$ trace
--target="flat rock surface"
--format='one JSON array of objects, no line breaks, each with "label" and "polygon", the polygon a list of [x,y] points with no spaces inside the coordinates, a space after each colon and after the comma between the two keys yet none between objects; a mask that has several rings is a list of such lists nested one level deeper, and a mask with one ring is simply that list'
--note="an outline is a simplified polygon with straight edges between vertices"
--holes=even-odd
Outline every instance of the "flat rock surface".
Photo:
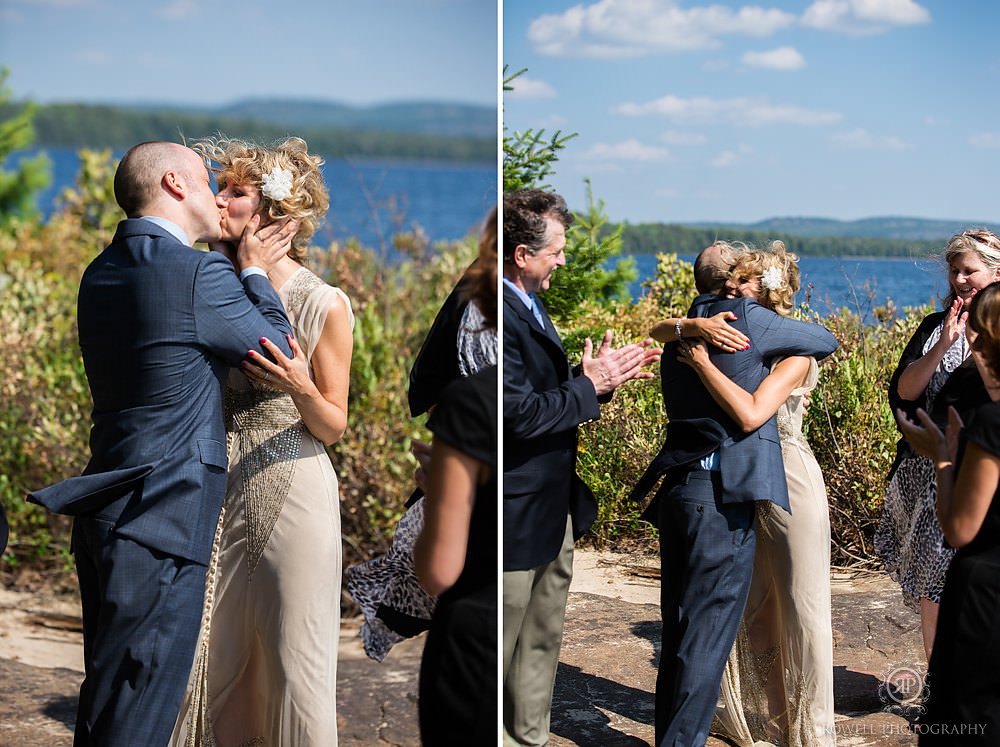
[{"label": "flat rock surface", "polygon": [[[653,740],[653,696],[659,641],[658,578],[655,558],[578,550],[567,613],[565,636],[553,705],[551,747],[639,747]],[[83,665],[78,602],[71,596],[57,597],[0,589],[0,747],[69,747]],[[903,718],[883,711],[887,705],[883,683],[889,674],[904,667],[923,673],[923,656],[917,617],[902,605],[897,586],[885,577],[854,579],[837,577],[833,587],[834,656],[838,746],[917,745]],[[419,746],[416,709],[417,683],[423,636],[398,644],[382,664],[365,657],[358,637],[359,619],[346,619],[342,627],[338,671],[338,717],[341,747]],[[727,743],[710,737],[707,746],[721,747]]]},{"label": "flat rock surface", "polygon": [[[78,602],[71,597],[56,598],[4,590],[0,595],[0,715],[0,747],[71,747],[79,684],[82,680],[82,645]],[[397,644],[382,664],[365,657],[358,635],[360,619],[345,619],[341,631],[338,667],[338,711],[339,743],[344,747],[418,747],[420,743],[417,724],[417,681],[424,636]]]},{"label": "flat rock surface", "polygon": [[[555,687],[551,731],[551,747],[640,747],[653,743],[654,693],[659,647],[658,569],[656,558],[579,553],[569,600],[560,666]],[[865,747],[879,745],[917,745],[904,717],[882,710],[894,704],[880,687],[891,672],[904,667],[922,673],[924,669],[918,617],[903,606],[897,585],[884,576],[863,579],[835,578],[833,585],[834,677],[837,740],[840,747]],[[713,737],[706,744],[711,747],[722,747],[729,743]]]}]

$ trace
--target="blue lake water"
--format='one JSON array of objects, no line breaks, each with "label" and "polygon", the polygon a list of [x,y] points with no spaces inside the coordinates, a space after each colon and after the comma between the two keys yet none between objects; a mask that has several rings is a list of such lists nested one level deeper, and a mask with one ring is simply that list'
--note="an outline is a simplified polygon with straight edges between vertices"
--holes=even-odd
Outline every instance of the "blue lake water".
[{"label": "blue lake water", "polygon": [[[844,307],[866,315],[876,306],[884,305],[890,298],[898,308],[918,306],[931,302],[940,307],[939,297],[947,293],[947,280],[943,264],[936,260],[928,259],[801,257],[799,263],[803,286],[795,300],[801,303],[809,293],[811,307],[823,315]],[[634,298],[644,292],[640,282],[653,276],[656,266],[656,258],[652,255],[634,255],[639,276],[629,289]],[[686,261],[693,262],[695,256],[682,256]]]},{"label": "blue lake water", "polygon": [[[330,159],[324,167],[324,178],[331,195],[331,206],[326,223],[318,232],[317,243],[356,237],[366,246],[377,249],[388,248],[393,234],[418,225],[432,241],[459,239],[477,230],[483,218],[497,203],[497,169],[495,164],[460,164],[445,162],[418,162],[395,160],[340,159]],[[39,196],[39,208],[47,215],[53,210],[56,197],[66,187],[74,185],[79,163],[75,148],[45,148],[52,163],[52,185]],[[12,155],[13,162],[35,154],[37,149]]]}]

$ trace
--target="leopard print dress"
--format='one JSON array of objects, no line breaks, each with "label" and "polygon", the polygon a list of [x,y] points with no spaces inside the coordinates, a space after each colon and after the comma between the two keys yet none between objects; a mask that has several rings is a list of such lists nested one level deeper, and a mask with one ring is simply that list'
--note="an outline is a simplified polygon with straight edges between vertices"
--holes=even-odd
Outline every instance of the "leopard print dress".
[{"label": "leopard print dress", "polygon": [[[947,546],[936,513],[936,485],[934,464],[925,457],[915,455],[902,460],[890,481],[884,503],[883,514],[874,541],[875,550],[889,575],[900,584],[904,602],[912,610],[919,611],[920,598],[939,603],[946,573],[956,550]],[[935,399],[950,375],[970,354],[965,335],[960,335],[949,349],[928,383],[925,409],[930,413]],[[923,348],[924,355],[940,340],[943,323],[931,333]]]}]

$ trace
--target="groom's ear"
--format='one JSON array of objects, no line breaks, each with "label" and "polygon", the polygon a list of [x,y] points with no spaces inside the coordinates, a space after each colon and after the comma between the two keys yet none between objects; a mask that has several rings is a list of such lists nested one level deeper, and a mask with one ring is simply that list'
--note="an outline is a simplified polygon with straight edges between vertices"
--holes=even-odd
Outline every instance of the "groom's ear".
[{"label": "groom's ear", "polygon": [[163,174],[161,181],[161,185],[166,192],[175,199],[183,199],[187,192],[187,186],[184,177],[179,171],[173,170],[169,170]]},{"label": "groom's ear", "polygon": [[515,265],[519,268],[524,268],[527,262],[528,252],[527,246],[523,244],[520,244],[515,247],[513,254],[513,258]]}]

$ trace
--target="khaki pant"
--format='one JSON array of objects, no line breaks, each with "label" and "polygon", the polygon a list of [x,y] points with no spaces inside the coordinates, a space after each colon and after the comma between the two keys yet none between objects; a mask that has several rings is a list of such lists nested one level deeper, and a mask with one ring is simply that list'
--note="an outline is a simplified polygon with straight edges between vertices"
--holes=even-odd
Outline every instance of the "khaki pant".
[{"label": "khaki pant", "polygon": [[503,572],[503,720],[505,744],[539,747],[548,743],[552,697],[561,644],[568,591],[571,582],[574,544],[571,523],[568,518],[563,544],[557,557],[549,563],[530,570]]}]

